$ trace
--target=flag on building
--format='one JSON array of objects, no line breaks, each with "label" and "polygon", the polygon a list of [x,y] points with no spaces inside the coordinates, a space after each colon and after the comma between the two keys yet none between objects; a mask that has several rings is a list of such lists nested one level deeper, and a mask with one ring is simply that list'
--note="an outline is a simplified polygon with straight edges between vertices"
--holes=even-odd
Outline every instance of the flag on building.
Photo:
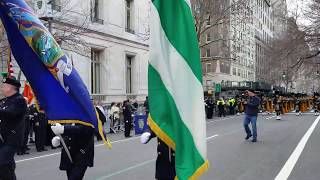
[{"label": "flag on building", "polygon": [[71,61],[65,54],[50,33],[42,23],[36,16],[31,8],[26,4],[24,0],[0,0],[0,17],[5,28],[13,56],[30,84],[41,106],[45,111],[50,123],[75,123],[93,127],[101,136],[106,144],[111,145],[107,140],[103,131],[102,124],[96,112],[87,89],[76,70],[72,65]]},{"label": "flag on building", "polygon": [[150,43],[150,55],[148,73],[148,91],[150,112],[148,122],[151,128],[157,135],[161,139],[176,152],[176,172],[178,180],[196,179],[205,171],[207,170],[209,165],[206,155],[206,128],[202,79],[202,74],[198,41],[196,35],[194,21],[189,0],[153,0],[152,3],[150,24],[151,28]]}]

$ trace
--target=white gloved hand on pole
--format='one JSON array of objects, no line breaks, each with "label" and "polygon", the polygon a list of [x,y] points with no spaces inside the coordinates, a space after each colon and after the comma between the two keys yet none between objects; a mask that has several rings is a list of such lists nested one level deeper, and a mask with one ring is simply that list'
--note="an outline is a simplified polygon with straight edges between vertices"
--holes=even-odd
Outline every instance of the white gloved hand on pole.
[{"label": "white gloved hand on pole", "polygon": [[58,123],[53,126],[51,126],[51,128],[54,134],[56,135],[60,135],[64,133],[64,126],[62,126],[62,125]]},{"label": "white gloved hand on pole", "polygon": [[61,142],[60,137],[56,136],[52,139],[52,141],[51,142],[53,147],[58,147],[59,146]]},{"label": "white gloved hand on pole", "polygon": [[147,132],[143,133],[140,137],[140,141],[142,144],[146,144],[150,139],[151,133],[150,132]]}]

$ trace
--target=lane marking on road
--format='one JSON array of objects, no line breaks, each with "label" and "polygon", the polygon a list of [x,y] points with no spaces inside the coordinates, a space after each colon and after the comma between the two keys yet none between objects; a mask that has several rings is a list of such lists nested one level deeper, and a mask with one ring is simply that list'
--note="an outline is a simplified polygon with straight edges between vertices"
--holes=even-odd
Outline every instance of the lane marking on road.
[{"label": "lane marking on road", "polygon": [[220,136],[217,134],[214,135],[206,138],[207,141],[214,138]]},{"label": "lane marking on road", "polygon": [[[155,159],[148,160],[143,162],[129,167],[115,172],[105,176],[103,176],[95,180],[104,180],[126,172],[132,170],[136,168],[141,167],[155,161],[157,159],[153,158]],[[207,141],[214,138],[220,136],[217,134],[214,135],[206,138]]]},{"label": "lane marking on road", "polygon": [[[61,154],[61,152],[56,152],[58,153],[55,153],[44,155],[31,158],[24,159],[20,160],[17,160],[16,163],[19,163],[27,161],[34,160],[42,158],[44,158],[57,155]],[[119,140],[111,142],[112,143],[114,144],[117,143],[129,141],[140,138],[139,135],[138,137],[134,137],[126,139]],[[102,143],[100,144],[96,144],[95,147],[99,147],[105,145]]]},{"label": "lane marking on road", "polygon": [[20,163],[21,162],[33,160],[42,158],[58,155],[62,153],[60,152],[56,153],[54,153],[41,156],[39,156],[31,158],[24,159],[15,161],[16,163]]},{"label": "lane marking on road", "polygon": [[205,122],[208,124],[216,122],[219,122],[227,120],[237,118],[235,117],[240,117],[238,116],[233,116],[231,117],[225,118],[216,120],[212,120]]},{"label": "lane marking on road", "polygon": [[279,173],[276,177],[275,180],[287,180],[296,164],[304,149],[311,135],[315,129],[320,120],[320,115],[313,123],[305,134],[302,138],[289,158]]}]

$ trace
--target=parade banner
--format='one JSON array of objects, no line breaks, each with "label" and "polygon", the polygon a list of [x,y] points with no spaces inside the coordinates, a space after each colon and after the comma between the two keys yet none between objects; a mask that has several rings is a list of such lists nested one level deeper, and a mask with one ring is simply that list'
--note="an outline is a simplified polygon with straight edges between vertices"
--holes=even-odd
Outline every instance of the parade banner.
[{"label": "parade banner", "polygon": [[199,47],[196,35],[194,21],[189,0],[153,0],[152,2],[150,26],[151,30],[150,45],[150,55],[148,73],[149,113],[148,122],[153,132],[170,147],[175,150],[176,178],[180,180],[197,179],[202,173],[208,169],[209,164],[207,160],[206,133],[206,128],[201,68]]},{"label": "parade banner", "polygon": [[74,123],[92,127],[100,134],[106,144],[111,147],[110,143],[105,137],[103,130],[102,124],[96,112],[87,89],[76,70],[73,66],[71,61],[62,50],[51,34],[38,18],[30,7],[26,4],[24,0],[0,0],[0,17],[5,28],[13,56],[30,84],[41,106],[44,110],[51,124],[59,123],[63,124],[68,123]]}]

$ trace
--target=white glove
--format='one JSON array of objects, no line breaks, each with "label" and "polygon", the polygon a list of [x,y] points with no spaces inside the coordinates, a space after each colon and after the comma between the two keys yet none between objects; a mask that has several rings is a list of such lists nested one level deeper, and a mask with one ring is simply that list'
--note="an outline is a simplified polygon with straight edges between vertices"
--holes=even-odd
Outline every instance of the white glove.
[{"label": "white glove", "polygon": [[56,135],[60,135],[64,133],[64,126],[62,126],[62,125],[58,123],[53,126],[51,126],[51,128],[54,134]]},{"label": "white glove", "polygon": [[145,144],[149,141],[151,134],[152,133],[147,132],[143,133],[140,137],[140,140],[142,144]]},{"label": "white glove", "polygon": [[61,137],[55,136],[52,140],[51,142],[53,147],[58,147],[59,146],[61,141],[60,138]]}]

